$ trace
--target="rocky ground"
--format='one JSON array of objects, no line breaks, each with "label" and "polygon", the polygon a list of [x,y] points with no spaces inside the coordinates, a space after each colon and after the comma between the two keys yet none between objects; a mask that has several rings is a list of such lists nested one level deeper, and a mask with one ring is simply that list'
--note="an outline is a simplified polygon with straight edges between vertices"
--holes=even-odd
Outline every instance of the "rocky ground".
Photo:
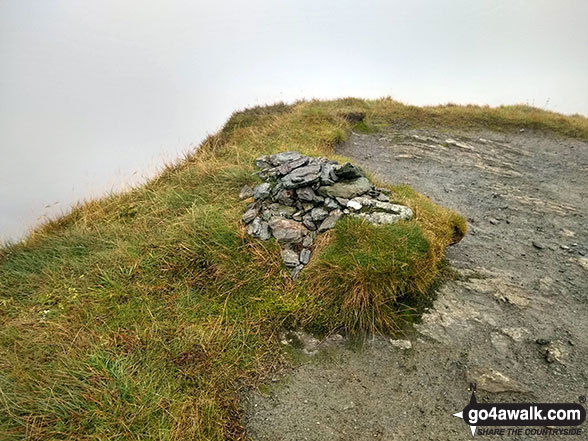
[{"label": "rocky ground", "polygon": [[[397,340],[380,337],[372,339],[360,349],[334,337],[322,343],[302,335],[307,355],[301,366],[281,374],[273,383],[244,397],[247,427],[253,440],[463,440],[471,437],[468,427],[452,414],[463,409],[469,400],[468,382],[478,382],[478,401],[537,401],[574,402],[588,394],[588,210],[588,143],[521,131],[517,136],[494,133],[448,133],[432,130],[393,129],[376,135],[354,134],[337,152],[352,158],[383,181],[409,184],[442,205],[456,210],[468,217],[469,233],[460,243],[448,250],[447,257],[460,276],[444,285],[420,323]],[[559,438],[522,435],[503,438],[517,440]],[[568,439],[588,439],[588,427],[584,424],[584,435]]]}]

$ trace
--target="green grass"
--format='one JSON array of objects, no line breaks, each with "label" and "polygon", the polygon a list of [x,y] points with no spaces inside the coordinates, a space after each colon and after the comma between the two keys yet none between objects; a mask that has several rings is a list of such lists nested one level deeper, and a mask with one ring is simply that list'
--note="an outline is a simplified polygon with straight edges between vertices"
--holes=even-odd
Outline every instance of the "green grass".
[{"label": "green grass", "polygon": [[322,238],[311,262],[295,286],[282,267],[278,244],[249,239],[239,221],[247,202],[236,198],[242,185],[255,183],[253,161],[258,155],[293,149],[305,154],[334,156],[334,146],[346,139],[352,127],[344,118],[345,112],[364,112],[366,130],[396,124],[499,128],[506,130],[530,127],[588,139],[588,125],[583,117],[567,117],[520,106],[499,108],[459,107],[415,108],[389,100],[367,101],[345,99],[327,102],[303,102],[290,106],[278,105],[235,113],[221,132],[208,138],[197,152],[164,169],[159,176],[140,188],[82,204],[66,215],[37,228],[22,242],[0,247],[0,439],[171,440],[220,440],[245,438],[238,402],[239,389],[258,384],[269,372],[286,362],[276,338],[283,326],[305,326],[325,333],[336,330],[386,332],[395,329],[411,299],[427,296],[437,276],[445,247],[461,238],[466,228],[462,217],[437,205],[408,187],[393,187],[395,201],[409,205],[416,214],[413,221],[387,227],[374,227],[348,218]]}]

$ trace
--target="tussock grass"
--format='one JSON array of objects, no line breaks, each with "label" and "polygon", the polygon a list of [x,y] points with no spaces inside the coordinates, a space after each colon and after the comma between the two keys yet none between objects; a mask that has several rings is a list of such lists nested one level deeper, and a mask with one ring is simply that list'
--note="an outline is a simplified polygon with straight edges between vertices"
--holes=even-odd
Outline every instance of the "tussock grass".
[{"label": "tussock grass", "polygon": [[500,126],[507,130],[525,124],[587,139],[586,118],[556,115],[528,108],[414,108],[389,100],[367,101],[345,99],[331,102],[303,102],[290,106],[278,105],[235,113],[221,132],[205,140],[197,152],[168,167],[143,187],[78,205],[69,214],[42,225],[21,242],[0,247],[0,439],[54,439],[121,440],[148,439],[173,440],[220,440],[245,438],[237,401],[239,388],[255,384],[284,361],[275,336],[283,326],[302,325],[328,332],[337,329],[384,332],[396,328],[405,300],[425,295],[436,277],[444,248],[465,234],[465,220],[406,187],[392,187],[397,202],[408,204],[416,213],[415,220],[388,227],[375,227],[348,218],[323,238],[300,282],[294,286],[281,266],[278,244],[249,239],[239,221],[247,202],[236,199],[242,184],[253,184],[253,158],[291,148],[308,155],[333,155],[335,145],[345,140],[351,129],[345,112],[366,112],[366,128],[403,121],[412,124],[439,124],[451,126]]}]

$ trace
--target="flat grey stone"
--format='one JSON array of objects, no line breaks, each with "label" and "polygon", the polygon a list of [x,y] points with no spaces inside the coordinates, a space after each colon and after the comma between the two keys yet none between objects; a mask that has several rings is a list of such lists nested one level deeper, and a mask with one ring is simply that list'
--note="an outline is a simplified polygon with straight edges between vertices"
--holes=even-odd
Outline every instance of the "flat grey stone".
[{"label": "flat grey stone", "polygon": [[311,217],[313,222],[318,222],[324,220],[329,214],[329,212],[325,209],[321,207],[314,207],[310,212]]},{"label": "flat grey stone", "polygon": [[293,220],[286,219],[282,217],[273,217],[269,222],[269,227],[274,237],[281,243],[296,243],[301,241],[308,232],[307,228],[302,224]]},{"label": "flat grey stone", "polygon": [[327,216],[329,217],[325,218],[319,227],[318,231],[323,232],[333,228],[338,220],[343,216],[343,214],[341,210],[337,209],[338,210],[334,210]]},{"label": "flat grey stone", "polygon": [[295,267],[300,263],[299,260],[299,255],[293,250],[289,248],[284,248],[281,252],[282,259],[286,267]]},{"label": "flat grey stone", "polygon": [[303,217],[303,223],[309,230],[313,231],[317,229],[315,222],[312,219],[312,217],[309,212]]},{"label": "flat grey stone", "polygon": [[310,249],[307,249],[305,248],[301,251],[300,256],[300,261],[302,264],[306,264],[308,263],[310,259],[311,253]]},{"label": "flat grey stone", "polygon": [[258,234],[259,239],[264,240],[269,240],[272,236],[270,231],[268,222],[264,221],[261,221]]},{"label": "flat grey stone", "polygon": [[293,151],[288,151],[286,152],[282,152],[266,157],[265,157],[267,161],[271,163],[275,166],[279,166],[283,164],[288,162],[298,160],[303,156],[299,152]]},{"label": "flat grey stone", "polygon": [[308,186],[318,181],[320,176],[321,168],[320,164],[311,164],[306,166],[298,168],[289,173],[282,178],[282,182],[285,188],[296,188]]},{"label": "flat grey stone", "polygon": [[302,157],[298,159],[284,163],[278,167],[278,170],[280,174],[285,175],[289,173],[293,170],[307,164],[309,162],[309,158],[307,157]]},{"label": "flat grey stone", "polygon": [[356,197],[351,200],[358,203],[364,207],[368,207],[372,209],[380,210],[391,214],[400,216],[401,218],[406,220],[411,219],[413,215],[412,210],[408,207],[402,205],[389,203],[390,202],[383,202],[376,199],[365,197]]},{"label": "flat grey stone", "polygon": [[320,188],[319,192],[322,196],[326,196],[334,198],[341,198],[350,199],[363,194],[369,191],[372,185],[366,177],[361,177],[356,179],[348,181],[341,181],[329,186],[325,186]]},{"label": "flat grey stone", "polygon": [[401,220],[409,220],[412,216],[412,211],[406,207],[409,212],[405,212],[404,215],[388,213],[384,212],[362,213],[350,213],[350,216],[360,218],[365,220],[370,223],[378,225],[393,224]]},{"label": "flat grey stone", "polygon": [[270,194],[271,185],[269,183],[265,182],[256,186],[253,190],[253,195],[256,200],[262,200],[267,198]]},{"label": "flat grey stone", "polygon": [[385,202],[389,202],[390,200],[389,196],[383,193],[381,193],[376,197],[378,201]]},{"label": "flat grey stone", "polygon": [[272,188],[271,193],[272,198],[274,197],[284,188],[282,183],[278,181],[276,185]]},{"label": "flat grey stone", "polygon": [[313,202],[317,196],[313,189],[310,187],[302,187],[297,189],[296,190],[296,194],[299,200],[309,202]]},{"label": "flat grey stone", "polygon": [[324,199],[324,207],[328,209],[329,211],[335,209],[339,208],[339,204],[333,199],[328,197]]}]

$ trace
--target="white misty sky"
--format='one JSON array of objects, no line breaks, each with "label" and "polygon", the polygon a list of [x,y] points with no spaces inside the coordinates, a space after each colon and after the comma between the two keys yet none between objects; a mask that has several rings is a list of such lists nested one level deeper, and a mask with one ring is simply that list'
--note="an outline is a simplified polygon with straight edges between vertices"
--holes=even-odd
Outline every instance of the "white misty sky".
[{"label": "white misty sky", "polygon": [[136,183],[222,126],[232,111],[251,105],[302,98],[354,96],[374,98],[387,95],[412,104],[460,103],[497,104],[525,103],[566,113],[588,113],[588,3],[584,0],[467,0],[375,1],[317,0],[181,1],[112,0],[90,1],[0,0],[0,239],[17,238],[44,215],[55,215],[79,200]]}]

